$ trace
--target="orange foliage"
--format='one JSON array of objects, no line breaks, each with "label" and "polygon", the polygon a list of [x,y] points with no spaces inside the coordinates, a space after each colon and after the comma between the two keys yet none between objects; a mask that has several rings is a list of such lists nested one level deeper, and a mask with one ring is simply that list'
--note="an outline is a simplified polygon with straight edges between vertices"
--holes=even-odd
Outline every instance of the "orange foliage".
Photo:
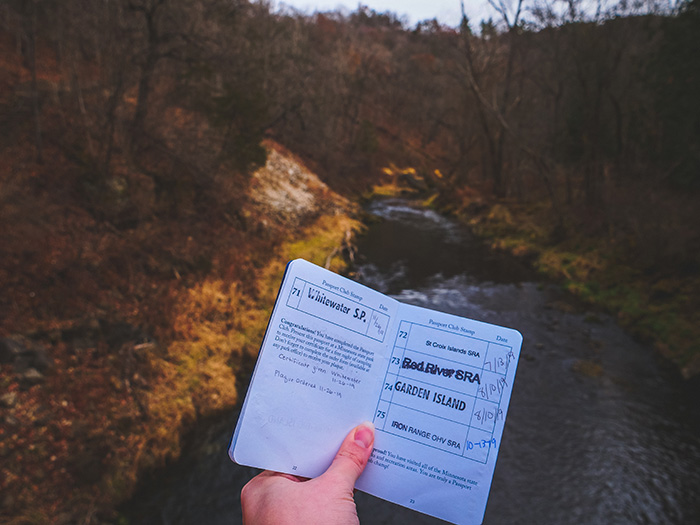
[{"label": "orange foliage", "polygon": [[[42,97],[43,165],[36,162],[31,112],[18,113],[9,123],[9,131],[0,138],[0,258],[0,337],[23,333],[45,348],[54,364],[37,386],[24,385],[12,364],[0,364],[0,394],[9,394],[0,424],[0,520],[52,522],[60,517],[82,521],[96,509],[107,509],[131,490],[139,470],[158,464],[178,451],[181,432],[197,415],[233,405],[236,398],[234,370],[228,360],[245,349],[242,324],[248,319],[238,311],[247,305],[243,294],[254,290],[255,264],[261,253],[270,254],[277,238],[250,239],[231,215],[221,211],[240,198],[240,178],[214,178],[209,209],[196,211],[187,193],[177,208],[156,193],[152,176],[135,169],[128,158],[115,153],[110,181],[96,181],[92,167],[78,160],[63,137],[67,129],[80,127],[80,115],[65,113],[47,93],[63,78],[52,51],[41,51],[37,67]],[[0,106],[8,109],[29,80],[29,73],[6,34],[0,38]],[[219,297],[198,282],[212,277],[224,294],[231,282],[244,282],[215,331],[203,320],[191,330],[183,330],[184,323],[201,316],[198,297]],[[108,341],[108,323],[120,323],[157,341],[145,343],[132,337],[117,345]],[[166,115],[173,129],[193,125],[191,115],[182,109]],[[144,159],[155,170],[172,168],[160,158]],[[198,346],[217,340],[212,354]],[[205,352],[201,360],[192,360],[198,350]]]}]

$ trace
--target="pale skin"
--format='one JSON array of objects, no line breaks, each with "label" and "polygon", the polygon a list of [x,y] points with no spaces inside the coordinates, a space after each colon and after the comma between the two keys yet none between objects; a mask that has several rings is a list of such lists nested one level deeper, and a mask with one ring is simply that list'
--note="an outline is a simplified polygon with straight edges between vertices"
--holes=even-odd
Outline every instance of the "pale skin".
[{"label": "pale skin", "polygon": [[342,443],[332,463],[326,471],[317,478],[307,479],[266,470],[254,478],[242,489],[241,496],[244,525],[296,525],[300,524],[319,525],[358,525],[359,521],[354,500],[354,484],[364,469],[371,454],[374,441],[374,425],[368,422],[360,425],[351,430]]}]

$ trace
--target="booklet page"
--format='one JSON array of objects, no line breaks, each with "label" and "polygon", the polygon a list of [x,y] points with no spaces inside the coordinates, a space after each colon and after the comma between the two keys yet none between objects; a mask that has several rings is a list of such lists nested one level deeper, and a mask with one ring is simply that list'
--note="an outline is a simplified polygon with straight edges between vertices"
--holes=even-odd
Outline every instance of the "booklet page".
[{"label": "booklet page", "polygon": [[231,447],[230,455],[237,463],[309,477],[317,476],[327,468],[348,431],[358,424],[371,419],[380,385],[388,359],[386,342],[398,302],[366,287],[302,260],[296,260],[289,263],[264,339],[248,393],[245,400]]},{"label": "booklet page", "polygon": [[522,338],[517,331],[413,306],[401,305],[397,317],[398,329],[395,335],[374,417],[377,434],[371,462],[357,483],[357,488],[388,500],[455,523],[477,524],[482,522],[502,434]]}]

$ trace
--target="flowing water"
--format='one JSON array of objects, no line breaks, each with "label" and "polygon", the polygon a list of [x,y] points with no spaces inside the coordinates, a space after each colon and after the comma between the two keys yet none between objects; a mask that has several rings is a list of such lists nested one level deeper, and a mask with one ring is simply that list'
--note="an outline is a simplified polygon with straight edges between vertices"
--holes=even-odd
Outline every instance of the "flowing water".
[{"label": "flowing water", "polygon": [[[682,382],[674,371],[654,356],[652,350],[631,340],[609,316],[587,311],[553,285],[541,283],[531,271],[514,258],[491,252],[456,223],[402,200],[385,200],[373,202],[367,210],[379,218],[360,241],[356,279],[401,301],[519,329],[524,341],[484,524],[593,524],[700,523],[700,398],[697,386]],[[257,471],[232,464],[225,454],[238,413],[200,426],[193,434],[182,458],[145,481],[135,498],[120,509],[130,523],[207,524],[240,523],[240,489]],[[362,524],[435,524],[443,522],[358,492],[356,498]]]}]

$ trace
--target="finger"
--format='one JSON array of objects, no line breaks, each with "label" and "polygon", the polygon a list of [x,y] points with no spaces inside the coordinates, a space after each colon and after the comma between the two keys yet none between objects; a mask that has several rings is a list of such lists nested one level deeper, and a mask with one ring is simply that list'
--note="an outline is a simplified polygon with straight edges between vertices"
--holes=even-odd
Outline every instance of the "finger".
[{"label": "finger", "polygon": [[297,483],[307,480],[304,478],[300,478],[287,474],[266,470],[249,480],[243,488],[241,492],[241,500],[246,503],[256,501],[258,495],[263,494],[269,491],[271,487],[279,487],[280,484],[285,485],[288,483]]},{"label": "finger", "polygon": [[295,482],[299,482],[308,481],[309,478],[306,478],[284,473],[274,471],[266,470],[255,476],[260,479],[265,478],[285,478]]},{"label": "finger", "polygon": [[336,478],[347,490],[351,492],[357,479],[363,471],[366,466],[372,451],[374,440],[375,430],[374,425],[370,422],[365,422],[351,430],[343,442],[331,465],[323,476]]},{"label": "finger", "polygon": [[262,478],[274,476],[278,475],[279,473],[275,471],[268,470],[264,470],[264,471],[258,474],[257,476],[258,478]]}]

